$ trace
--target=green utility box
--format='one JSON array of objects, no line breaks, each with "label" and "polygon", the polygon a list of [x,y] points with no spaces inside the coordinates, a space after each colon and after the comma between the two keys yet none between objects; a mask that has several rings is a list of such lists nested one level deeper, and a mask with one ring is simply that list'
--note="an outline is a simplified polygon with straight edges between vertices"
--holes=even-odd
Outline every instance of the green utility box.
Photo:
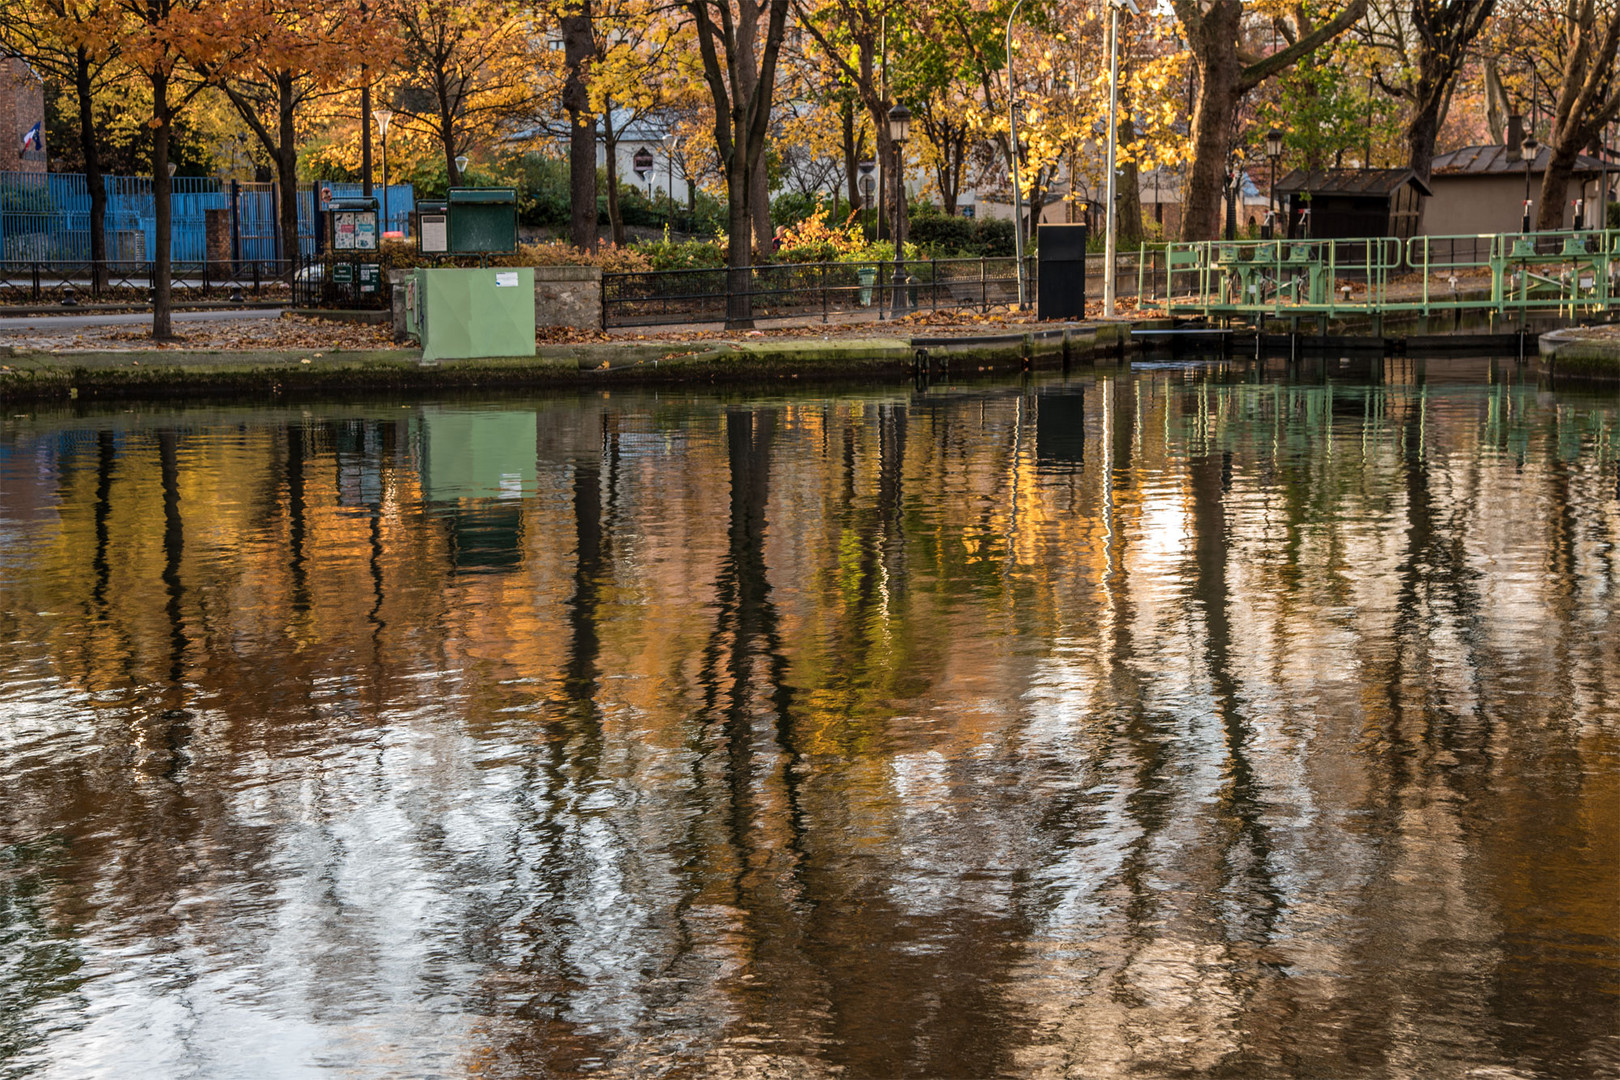
[{"label": "green utility box", "polygon": [[515,188],[451,188],[447,197],[449,253],[510,253],[517,251],[517,201]]},{"label": "green utility box", "polygon": [[418,268],[406,284],[406,330],[421,342],[424,361],[489,357],[534,356],[536,349],[535,292],[532,268]]}]

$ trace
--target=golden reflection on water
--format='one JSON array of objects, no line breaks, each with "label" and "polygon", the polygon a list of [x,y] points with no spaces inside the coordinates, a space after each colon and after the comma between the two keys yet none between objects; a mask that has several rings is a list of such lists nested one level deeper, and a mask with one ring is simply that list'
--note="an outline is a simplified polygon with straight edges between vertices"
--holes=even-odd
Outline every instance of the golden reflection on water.
[{"label": "golden reflection on water", "polygon": [[678,393],[352,406],[37,414],[0,425],[0,1075],[173,1075],[828,1075],[1590,1076],[1619,1070],[1615,568],[1620,555],[1620,440],[1615,399],[1539,391],[1490,368],[1380,382],[1287,382],[1169,369],[907,392],[724,398]]}]

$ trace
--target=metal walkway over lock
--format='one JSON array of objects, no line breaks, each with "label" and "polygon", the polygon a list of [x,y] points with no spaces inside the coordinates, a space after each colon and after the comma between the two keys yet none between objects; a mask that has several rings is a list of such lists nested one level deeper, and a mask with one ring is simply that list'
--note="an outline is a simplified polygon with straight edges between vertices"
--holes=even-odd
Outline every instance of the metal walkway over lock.
[{"label": "metal walkway over lock", "polygon": [[1438,312],[1598,314],[1620,310],[1620,230],[1578,231],[1400,238],[1300,239],[1174,243],[1157,253],[1144,249],[1139,264],[1139,296],[1146,300],[1161,282],[1165,285],[1162,301],[1170,315],[1237,318],[1428,315]]}]

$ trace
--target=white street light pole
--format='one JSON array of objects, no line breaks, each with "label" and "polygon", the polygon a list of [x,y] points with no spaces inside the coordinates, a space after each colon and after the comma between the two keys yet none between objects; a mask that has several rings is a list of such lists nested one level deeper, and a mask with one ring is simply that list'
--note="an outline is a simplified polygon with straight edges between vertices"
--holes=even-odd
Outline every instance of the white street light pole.
[{"label": "white street light pole", "polygon": [[1012,27],[1017,11],[1024,0],[1016,0],[1009,14],[1005,39],[1007,59],[1007,81],[1011,171],[1013,194],[1013,218],[1015,229],[1015,246],[1018,307],[1021,311],[1028,305],[1025,267],[1024,236],[1022,217],[1022,200],[1018,169],[1019,145],[1016,118],[1017,105],[1013,74]]},{"label": "white street light pole", "polygon": [[379,239],[389,231],[389,189],[387,132],[394,114],[388,109],[373,110],[373,116],[379,128],[382,147],[383,180],[382,191],[382,225],[379,231]]},{"label": "white street light pole", "polygon": [[1115,282],[1114,267],[1116,259],[1116,173],[1119,4],[1110,2],[1109,52],[1110,56],[1110,88],[1106,164],[1106,204],[1104,288],[1104,314],[1108,319],[1115,316]]},{"label": "white street light pole", "polygon": [[1104,316],[1112,319],[1116,314],[1117,184],[1116,166],[1119,51],[1119,27],[1120,9],[1125,6],[1134,14],[1139,14],[1140,10],[1136,0],[1109,0],[1110,10],[1109,50],[1110,56],[1110,90],[1106,164],[1106,225],[1104,281]]}]

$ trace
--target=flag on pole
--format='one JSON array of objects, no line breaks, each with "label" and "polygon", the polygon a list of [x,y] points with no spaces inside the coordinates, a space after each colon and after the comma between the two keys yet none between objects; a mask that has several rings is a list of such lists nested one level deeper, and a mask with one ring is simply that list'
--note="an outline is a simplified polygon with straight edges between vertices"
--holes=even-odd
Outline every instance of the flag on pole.
[{"label": "flag on pole", "polygon": [[22,137],[20,152],[31,150],[39,151],[43,149],[42,140],[42,120],[34,124]]}]

